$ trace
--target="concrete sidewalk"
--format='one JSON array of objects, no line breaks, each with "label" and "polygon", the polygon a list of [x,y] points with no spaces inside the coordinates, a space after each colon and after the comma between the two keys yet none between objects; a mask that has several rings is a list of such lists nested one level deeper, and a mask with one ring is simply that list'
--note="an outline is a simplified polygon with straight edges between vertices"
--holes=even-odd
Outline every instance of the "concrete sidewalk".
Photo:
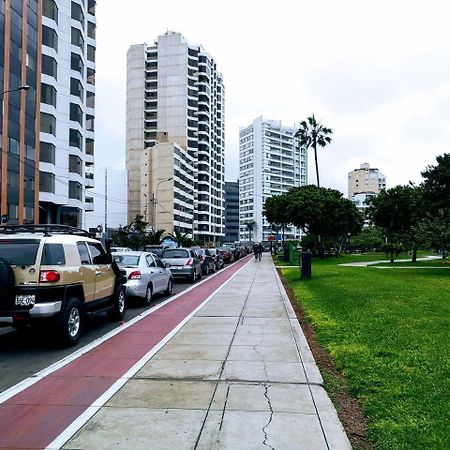
[{"label": "concrete sidewalk", "polygon": [[135,449],[308,449],[351,449],[350,445],[332,404],[322,386],[322,379],[294,313],[269,255],[265,253],[261,262],[251,260],[227,283],[129,380],[65,445],[64,449],[89,449],[112,448]]}]

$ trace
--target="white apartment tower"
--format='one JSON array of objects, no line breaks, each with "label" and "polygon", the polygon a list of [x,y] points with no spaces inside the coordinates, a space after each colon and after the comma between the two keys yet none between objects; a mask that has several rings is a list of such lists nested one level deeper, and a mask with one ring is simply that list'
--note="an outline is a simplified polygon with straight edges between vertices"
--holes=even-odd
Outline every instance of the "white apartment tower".
[{"label": "white apartment tower", "polygon": [[89,188],[94,187],[94,144],[95,68],[96,35],[95,0],[43,0],[42,17],[42,54],[40,110],[39,195],[39,223],[60,223],[84,227],[85,221],[84,211],[93,211],[93,198],[89,194]]},{"label": "white apartment tower", "polygon": [[[187,42],[180,33],[169,32],[158,37],[153,46],[141,45],[134,45],[129,48],[127,56],[127,127],[126,136],[129,203],[128,216],[130,221],[138,214],[144,215],[149,206],[143,203],[143,191],[148,189],[141,173],[142,154],[146,149],[154,147],[157,142],[157,133],[164,133],[169,141],[185,150],[193,158],[194,172],[193,191],[194,195],[193,224],[193,237],[206,241],[215,241],[224,235],[224,89],[222,75],[218,72],[216,62],[201,46]],[[156,186],[165,179],[149,167],[152,172],[152,185]],[[159,192],[151,192],[151,198],[158,197]]]},{"label": "white apartment tower", "polygon": [[[251,235],[254,241],[265,241],[273,231],[270,225],[263,216],[263,206],[266,199],[272,196],[284,193],[295,187],[306,185],[307,181],[307,156],[306,149],[300,146],[299,140],[294,136],[297,129],[282,126],[281,121],[266,120],[259,116],[251,125],[240,129],[240,147],[239,206],[240,240],[247,241]],[[294,239],[299,237],[299,231],[293,227],[287,227],[285,231],[285,239]],[[253,231],[249,233],[247,223],[253,223]]]},{"label": "white apartment tower", "polygon": [[386,177],[376,168],[371,168],[369,163],[361,163],[359,169],[355,169],[351,172],[348,173],[348,198],[351,199],[357,194],[369,194],[376,195],[386,188]]}]

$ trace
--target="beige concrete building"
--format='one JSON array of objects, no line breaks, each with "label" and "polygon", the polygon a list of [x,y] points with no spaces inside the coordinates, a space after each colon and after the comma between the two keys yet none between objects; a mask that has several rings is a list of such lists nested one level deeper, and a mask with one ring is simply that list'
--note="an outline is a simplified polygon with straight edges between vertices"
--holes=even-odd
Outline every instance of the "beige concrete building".
[{"label": "beige concrete building", "polygon": [[[144,44],[131,46],[127,55],[127,130],[126,135],[129,200],[128,213],[129,221],[139,214],[145,215],[145,205],[142,199],[141,186],[141,170],[142,154],[157,146],[157,133],[167,133],[169,139],[194,160],[194,191],[193,196],[194,218],[192,230],[194,237],[207,241],[216,241],[224,236],[224,89],[222,75],[218,72],[215,60],[200,45],[188,43],[180,33],[169,32],[158,37],[153,46]],[[159,180],[166,178],[159,173],[155,176],[159,162],[152,165],[153,175]],[[150,210],[147,204],[147,215]]]},{"label": "beige concrete building", "polygon": [[144,220],[152,224],[154,229],[164,229],[168,233],[173,233],[175,228],[184,233],[193,236],[194,206],[194,158],[182,147],[176,143],[168,140],[167,135],[162,133],[158,136],[162,140],[156,142],[154,146],[145,150],[142,155],[141,163],[140,210],[143,211]]},{"label": "beige concrete building", "polygon": [[348,198],[351,200],[356,194],[367,193],[377,194],[382,190],[386,188],[386,177],[376,168],[370,168],[369,162],[361,164],[359,169],[354,170],[348,174]]}]

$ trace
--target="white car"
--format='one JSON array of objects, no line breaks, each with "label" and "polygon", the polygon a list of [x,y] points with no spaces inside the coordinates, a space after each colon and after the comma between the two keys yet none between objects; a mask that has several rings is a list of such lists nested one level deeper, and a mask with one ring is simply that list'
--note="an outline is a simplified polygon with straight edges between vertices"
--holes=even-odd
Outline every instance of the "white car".
[{"label": "white car", "polygon": [[111,253],[121,252],[130,251],[132,250],[128,247],[111,247],[110,250]]},{"label": "white car", "polygon": [[146,305],[150,305],[154,294],[163,293],[167,295],[171,295],[173,287],[173,277],[171,272],[161,260],[155,255],[149,252],[133,251],[125,251],[123,252],[113,252],[112,257],[119,267],[126,272],[127,280],[125,285],[126,291],[126,295],[132,297],[138,297],[143,299]]}]

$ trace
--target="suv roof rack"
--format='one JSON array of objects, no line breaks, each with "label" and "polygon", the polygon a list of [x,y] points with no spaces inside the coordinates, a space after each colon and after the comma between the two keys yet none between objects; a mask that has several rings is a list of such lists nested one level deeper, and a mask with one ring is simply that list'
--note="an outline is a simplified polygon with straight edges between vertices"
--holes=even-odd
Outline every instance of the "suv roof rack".
[{"label": "suv roof rack", "polygon": [[52,224],[40,224],[36,225],[0,225],[0,233],[6,234],[27,233],[42,233],[46,236],[49,236],[53,234],[67,234],[78,235],[88,237],[92,237],[92,234],[85,230],[70,226],[66,225]]}]

